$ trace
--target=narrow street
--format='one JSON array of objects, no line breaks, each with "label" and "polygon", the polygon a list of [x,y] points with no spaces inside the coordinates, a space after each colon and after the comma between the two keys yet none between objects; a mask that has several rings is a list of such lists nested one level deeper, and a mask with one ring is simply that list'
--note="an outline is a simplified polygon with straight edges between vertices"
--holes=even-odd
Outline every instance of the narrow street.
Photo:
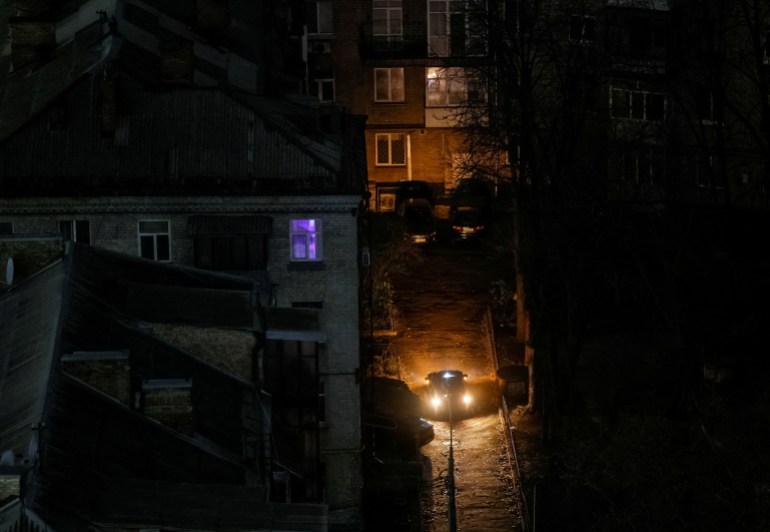
[{"label": "narrow street", "polygon": [[[474,411],[471,415],[454,421],[452,439],[454,450],[457,530],[478,531],[522,530],[518,499],[498,410],[492,351],[485,319],[488,305],[490,282],[501,277],[510,265],[503,264],[483,245],[455,245],[448,243],[436,243],[423,249],[424,262],[414,265],[410,274],[394,280],[395,302],[399,312],[399,334],[392,344],[393,352],[399,357],[401,377],[417,395],[425,395],[424,379],[428,372],[446,369],[459,369],[468,375],[467,385],[474,398]],[[447,483],[450,437],[449,422],[444,419],[432,419],[427,410],[424,415],[434,423],[436,438],[421,449],[425,466],[425,488],[422,499],[422,526],[426,532],[449,530]]]}]

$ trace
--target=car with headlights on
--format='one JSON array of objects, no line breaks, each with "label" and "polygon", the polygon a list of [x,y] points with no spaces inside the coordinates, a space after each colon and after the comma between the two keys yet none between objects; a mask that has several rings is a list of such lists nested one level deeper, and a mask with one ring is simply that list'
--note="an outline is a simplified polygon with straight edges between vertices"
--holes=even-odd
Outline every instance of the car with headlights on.
[{"label": "car with headlights on", "polygon": [[459,419],[471,415],[474,409],[473,398],[466,385],[468,375],[459,370],[447,369],[448,370],[435,371],[428,374],[425,379],[427,387],[427,398],[429,402],[429,410],[435,418],[454,418]]}]

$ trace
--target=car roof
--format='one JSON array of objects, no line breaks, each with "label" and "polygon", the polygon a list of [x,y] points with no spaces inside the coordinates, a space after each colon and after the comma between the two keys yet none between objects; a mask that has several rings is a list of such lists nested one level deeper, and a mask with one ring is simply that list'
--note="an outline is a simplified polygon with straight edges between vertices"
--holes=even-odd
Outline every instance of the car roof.
[{"label": "car roof", "polygon": [[427,377],[429,379],[437,378],[462,377],[464,376],[463,372],[459,370],[441,370],[439,371],[430,372]]}]

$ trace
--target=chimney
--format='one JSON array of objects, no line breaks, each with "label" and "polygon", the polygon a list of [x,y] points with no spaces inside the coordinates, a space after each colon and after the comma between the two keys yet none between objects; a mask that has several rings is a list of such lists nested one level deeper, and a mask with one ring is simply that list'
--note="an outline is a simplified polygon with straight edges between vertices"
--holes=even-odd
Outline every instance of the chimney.
[{"label": "chimney", "polygon": [[64,371],[94,388],[112,397],[127,406],[130,406],[130,363],[128,350],[120,351],[76,351],[71,354],[64,354],[61,360]]},{"label": "chimney", "polygon": [[142,388],[144,402],[143,409],[145,415],[183,434],[190,435],[194,432],[194,426],[192,400],[192,379],[152,379],[143,381]]}]

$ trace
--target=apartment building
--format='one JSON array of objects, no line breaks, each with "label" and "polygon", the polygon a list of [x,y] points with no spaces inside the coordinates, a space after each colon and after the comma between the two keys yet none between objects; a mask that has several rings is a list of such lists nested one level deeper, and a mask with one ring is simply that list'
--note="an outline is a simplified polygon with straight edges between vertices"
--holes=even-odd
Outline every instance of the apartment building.
[{"label": "apartment building", "polygon": [[307,24],[297,26],[307,67],[305,84],[309,93],[316,95],[322,104],[338,107],[354,114],[366,116],[366,147],[371,209],[381,212],[393,211],[395,186],[402,180],[425,180],[439,196],[452,189],[457,180],[468,175],[467,153],[461,130],[467,121],[467,106],[469,102],[483,105],[486,95],[483,84],[470,67],[483,64],[487,58],[485,12],[471,9],[477,2],[375,0],[364,2],[329,0],[305,3],[297,9]]}]

